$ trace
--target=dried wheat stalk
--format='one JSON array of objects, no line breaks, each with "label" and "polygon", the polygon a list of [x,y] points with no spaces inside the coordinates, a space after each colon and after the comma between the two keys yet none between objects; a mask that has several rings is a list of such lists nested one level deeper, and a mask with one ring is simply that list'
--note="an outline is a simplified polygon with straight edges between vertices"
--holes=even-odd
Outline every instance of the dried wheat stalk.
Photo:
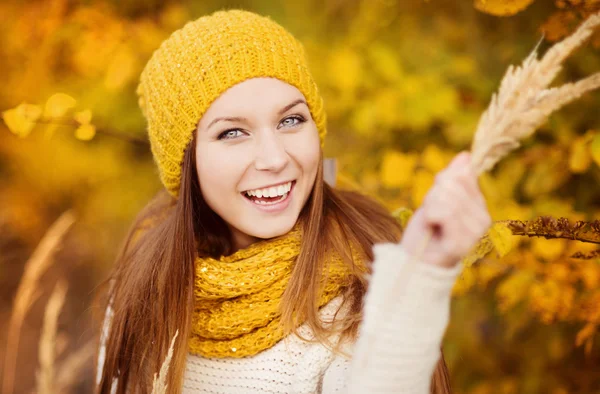
[{"label": "dried wheat stalk", "polygon": [[493,95],[490,105],[480,119],[471,148],[472,165],[478,174],[488,171],[500,160],[513,150],[520,146],[520,141],[528,137],[547,120],[550,114],[578,98],[585,93],[600,87],[600,72],[580,81],[553,88],[547,88],[562,68],[562,64],[571,53],[588,39],[600,23],[600,13],[590,16],[572,35],[549,49],[541,59],[537,59],[537,46],[519,67],[510,66],[502,80],[498,93]]},{"label": "dried wheat stalk", "polygon": [[167,356],[162,365],[157,379],[156,373],[154,374],[153,387],[152,394],[166,394],[168,388],[166,383],[170,362],[173,354],[173,350],[175,341],[178,336],[179,331],[177,330],[171,342],[168,352]]},{"label": "dried wheat stalk", "polygon": [[36,375],[37,385],[36,392],[40,394],[53,394],[56,392],[55,387],[55,375],[54,371],[56,338],[58,317],[63,306],[67,290],[65,282],[61,280],[55,287],[46,306],[42,334],[39,343],[39,369]]},{"label": "dried wheat stalk", "polygon": [[55,380],[55,393],[66,393],[73,388],[74,383],[79,379],[82,379],[81,371],[85,368],[89,360],[91,360],[95,353],[96,349],[96,345],[94,341],[90,340],[63,360],[56,369]]},{"label": "dried wheat stalk", "polygon": [[[547,88],[562,69],[562,64],[571,53],[586,41],[600,24],[600,12],[591,16],[570,36],[551,47],[541,59],[537,59],[537,45],[519,68],[510,65],[500,84],[499,91],[493,95],[489,107],[481,116],[471,147],[471,165],[477,174],[481,174],[492,169],[494,165],[509,153],[520,146],[520,141],[530,136],[544,123],[553,112],[578,98],[583,94],[600,87],[600,72],[575,83],[570,83],[554,88]],[[432,236],[432,232],[427,232],[419,248],[414,260],[420,260]],[[415,263],[410,261],[405,271],[411,271]],[[405,277],[410,272],[404,272]]]},{"label": "dried wheat stalk", "polygon": [[71,211],[67,211],[60,216],[44,236],[31,256],[25,265],[24,273],[16,293],[13,308],[8,326],[2,389],[2,393],[9,394],[13,392],[15,368],[20,336],[20,330],[25,316],[31,305],[39,295],[38,286],[38,280],[51,264],[53,255],[68,230],[74,222],[74,216]]}]

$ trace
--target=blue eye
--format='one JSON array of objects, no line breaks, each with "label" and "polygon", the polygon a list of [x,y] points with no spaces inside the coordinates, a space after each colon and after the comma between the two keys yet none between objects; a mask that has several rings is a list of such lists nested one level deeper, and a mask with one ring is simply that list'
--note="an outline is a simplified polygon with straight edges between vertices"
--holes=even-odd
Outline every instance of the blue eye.
[{"label": "blue eye", "polygon": [[304,122],[305,122],[305,120],[302,116],[296,115],[283,119],[282,124],[290,120],[295,121],[293,120],[298,121],[295,123],[287,123],[286,126],[296,126]]},{"label": "blue eye", "polygon": [[224,139],[233,139],[238,137],[242,134],[241,130],[237,129],[230,129],[224,131],[218,135],[217,139],[221,140]]},{"label": "blue eye", "polygon": [[[217,137],[218,140],[230,140],[238,138],[246,133],[239,129],[229,129],[220,133]],[[282,120],[280,124],[285,125],[283,126],[294,127],[296,126],[307,121],[302,116],[298,115],[294,115],[286,118]]]}]

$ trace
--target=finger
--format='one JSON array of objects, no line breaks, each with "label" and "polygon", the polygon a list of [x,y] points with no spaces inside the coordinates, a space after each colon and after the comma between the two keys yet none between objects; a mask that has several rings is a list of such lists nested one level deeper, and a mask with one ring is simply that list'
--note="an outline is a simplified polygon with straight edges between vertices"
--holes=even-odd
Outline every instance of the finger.
[{"label": "finger", "polygon": [[462,162],[468,160],[464,157],[469,156],[469,152],[467,151],[463,151],[458,154],[454,156],[450,162],[440,171],[436,174],[435,179],[437,179],[444,176],[444,174],[445,174],[463,166]]},{"label": "finger", "polygon": [[435,191],[428,196],[426,209],[427,209],[426,218],[431,222],[438,222],[453,218],[455,223],[463,222],[463,226],[458,226],[457,230],[461,231],[463,227],[471,228],[478,232],[484,231],[482,229],[489,227],[488,224],[491,220],[487,212],[487,207],[484,201],[479,202],[475,200],[462,188],[455,184],[445,183],[437,187]]},{"label": "finger", "polygon": [[461,151],[453,158],[448,167],[448,169],[454,169],[461,168],[469,164],[471,160],[471,155],[469,151]]},{"label": "finger", "polygon": [[441,194],[446,201],[450,199],[460,202],[456,208],[459,211],[463,210],[468,213],[465,217],[470,215],[476,218],[484,227],[487,222],[492,222],[487,208],[487,204],[481,193],[470,194],[468,191],[460,187],[460,185],[453,185],[449,183],[445,183],[439,186],[441,189]]},{"label": "finger", "polygon": [[480,203],[486,201],[480,189],[478,184],[478,180],[474,177],[474,173],[466,171],[462,171],[456,174],[452,174],[447,177],[443,178],[438,184],[443,187],[457,188],[461,188],[465,189],[470,199],[476,201]]}]

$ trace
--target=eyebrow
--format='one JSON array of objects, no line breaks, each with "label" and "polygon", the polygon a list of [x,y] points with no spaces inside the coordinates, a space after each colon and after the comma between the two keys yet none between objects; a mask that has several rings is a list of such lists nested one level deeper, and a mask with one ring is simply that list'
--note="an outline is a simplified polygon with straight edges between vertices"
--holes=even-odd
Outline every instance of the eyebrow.
[{"label": "eyebrow", "polygon": [[[233,122],[237,121],[241,122],[243,121],[247,121],[247,118],[241,117],[217,117],[219,118],[215,118],[207,127],[207,130],[211,128],[211,126],[220,121],[229,121]],[[298,99],[282,108],[278,113],[279,117],[280,116],[287,111],[295,106],[299,104],[305,104],[308,108],[308,105],[304,99]]]}]

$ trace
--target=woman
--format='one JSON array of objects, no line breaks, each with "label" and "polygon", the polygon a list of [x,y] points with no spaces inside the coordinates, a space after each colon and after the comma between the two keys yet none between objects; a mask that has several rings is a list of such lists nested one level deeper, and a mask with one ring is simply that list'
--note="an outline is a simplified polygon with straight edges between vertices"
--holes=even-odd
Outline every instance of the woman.
[{"label": "woman", "polygon": [[[171,341],[177,334],[167,380],[169,393],[394,393],[450,393],[446,367],[440,355],[440,343],[448,321],[450,291],[461,267],[457,262],[488,229],[491,222],[467,153],[460,154],[438,176],[422,207],[415,212],[402,237],[399,225],[384,208],[361,194],[333,189],[323,181],[322,147],[327,125],[322,99],[308,70],[302,45],[287,31],[267,17],[240,10],[220,11],[187,24],[164,42],[145,66],[138,90],[142,110],[147,120],[152,152],[166,191],[158,195],[139,215],[121,251],[110,284],[108,312],[99,355],[99,393],[151,392],[153,379],[167,355]],[[434,234],[405,287],[398,288],[400,268],[417,255],[418,244],[429,230]]]}]

